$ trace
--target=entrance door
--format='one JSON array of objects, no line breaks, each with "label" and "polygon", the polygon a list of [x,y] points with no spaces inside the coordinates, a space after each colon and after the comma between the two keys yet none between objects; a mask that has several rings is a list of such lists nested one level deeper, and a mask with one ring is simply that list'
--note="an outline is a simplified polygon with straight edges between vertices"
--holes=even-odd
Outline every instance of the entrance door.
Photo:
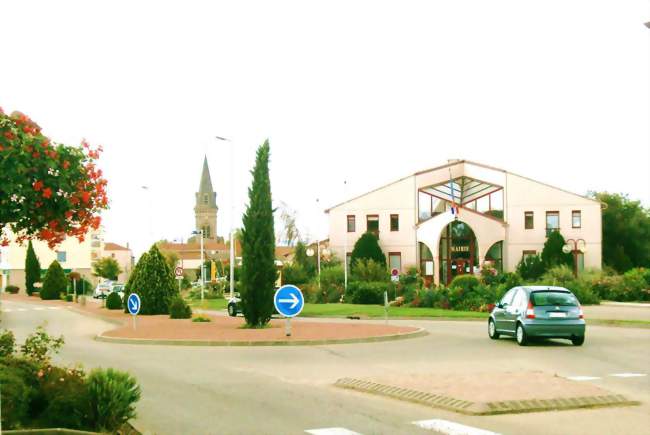
[{"label": "entrance door", "polygon": [[459,221],[453,221],[443,229],[440,241],[440,283],[449,284],[455,276],[474,273],[474,269],[477,265],[476,244],[476,239],[472,230],[466,223]]}]

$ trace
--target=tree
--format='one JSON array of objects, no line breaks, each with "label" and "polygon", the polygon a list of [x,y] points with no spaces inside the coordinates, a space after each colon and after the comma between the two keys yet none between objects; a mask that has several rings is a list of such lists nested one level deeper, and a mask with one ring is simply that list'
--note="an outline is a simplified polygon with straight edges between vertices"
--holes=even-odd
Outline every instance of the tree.
[{"label": "tree", "polygon": [[351,256],[351,265],[353,266],[358,259],[371,259],[383,266],[386,267],[386,258],[378,243],[378,238],[373,232],[366,232],[358,239],[354,246]]},{"label": "tree", "polygon": [[632,201],[626,195],[603,192],[591,193],[594,198],[607,205],[602,209],[602,241],[603,263],[622,273],[634,267],[650,267],[650,209],[643,207],[639,201]]},{"label": "tree", "polygon": [[25,263],[26,285],[26,291],[29,296],[35,291],[34,284],[41,281],[41,266],[33,248],[32,242],[30,239],[28,246]]},{"label": "tree", "polygon": [[573,258],[572,254],[566,254],[561,250],[566,243],[564,238],[559,231],[551,231],[545,243],[541,254],[541,258],[546,271],[552,267],[564,264],[570,267],[573,267]]},{"label": "tree", "polygon": [[539,254],[535,255],[529,255],[524,257],[520,262],[517,267],[517,271],[522,278],[526,280],[535,280],[542,276],[545,271],[544,264]]},{"label": "tree", "polygon": [[241,277],[242,290],[241,291],[243,311],[247,324],[251,327],[262,327],[268,323],[274,310],[273,300],[274,288],[277,277],[277,272],[275,264],[275,239],[271,187],[269,175],[269,160],[270,148],[268,139],[257,149],[255,166],[252,172],[253,178],[252,184],[249,190],[249,203],[243,218],[242,241],[242,255],[243,259]]},{"label": "tree", "polygon": [[19,244],[28,239],[35,238],[46,241],[51,249],[68,236],[73,236],[82,241],[91,228],[96,230],[100,224],[99,212],[107,208],[108,202],[105,189],[107,182],[102,177],[102,171],[95,167],[102,147],[93,150],[85,140],[79,148],[55,143],[41,133],[41,128],[24,114],[17,112],[7,115],[0,109],[0,172],[2,179],[0,186],[0,244],[5,245],[9,243],[8,230],[17,235],[16,240]]},{"label": "tree", "polygon": [[179,261],[179,257],[177,253],[173,251],[162,250],[161,252],[164,257],[166,262],[167,262],[169,268],[173,271],[177,266]]},{"label": "tree", "polygon": [[310,277],[314,277],[317,272],[317,260],[316,256],[309,257],[307,254],[307,247],[305,243],[299,240],[295,248],[293,260],[294,263],[300,265],[304,272]]},{"label": "tree", "polygon": [[140,314],[146,315],[161,314],[169,314],[169,308],[172,298],[178,295],[177,287],[174,282],[173,273],[155,244],[149,249],[149,251],[141,256],[125,287],[125,294],[137,293],[141,301],[141,307]]},{"label": "tree", "polygon": [[59,263],[55,260],[50,265],[46,273],[40,293],[41,300],[52,300],[59,299],[61,293],[66,291],[67,287],[67,281],[64,272]]},{"label": "tree", "polygon": [[100,277],[115,281],[117,280],[119,274],[122,273],[122,269],[120,268],[119,264],[114,258],[110,257],[104,257],[94,262],[93,265],[93,274]]},{"label": "tree", "polygon": [[279,205],[280,215],[280,219],[282,226],[282,230],[278,233],[277,243],[284,244],[287,246],[293,246],[300,238],[300,233],[296,223],[296,211],[291,209],[287,204],[281,201]]}]

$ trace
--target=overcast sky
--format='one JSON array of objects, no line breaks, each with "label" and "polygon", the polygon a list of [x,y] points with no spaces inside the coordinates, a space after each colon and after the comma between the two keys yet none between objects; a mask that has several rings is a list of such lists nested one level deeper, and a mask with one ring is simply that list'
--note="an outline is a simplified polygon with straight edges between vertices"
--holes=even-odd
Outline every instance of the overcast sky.
[{"label": "overcast sky", "polygon": [[[105,149],[100,162],[109,182],[111,209],[104,214],[105,240],[133,246],[138,254],[156,239],[187,238],[194,226],[194,193],[198,189],[203,155],[207,152],[219,208],[218,234],[227,235],[231,217],[230,175],[235,174],[236,225],[240,223],[255,147],[268,137],[271,144],[271,171],[273,198],[297,210],[299,227],[313,238],[328,233],[324,208],[413,172],[444,163],[450,158],[465,158],[489,164],[579,193],[595,190],[624,192],[650,206],[650,30],[642,25],[650,19],[647,0],[431,1],[299,1],[166,2],[6,1],[1,4],[0,106],[7,112],[19,110],[29,114],[53,140],[77,145],[83,137]],[[214,140],[215,135],[229,137],[236,149],[234,171],[230,167],[230,143]]]}]

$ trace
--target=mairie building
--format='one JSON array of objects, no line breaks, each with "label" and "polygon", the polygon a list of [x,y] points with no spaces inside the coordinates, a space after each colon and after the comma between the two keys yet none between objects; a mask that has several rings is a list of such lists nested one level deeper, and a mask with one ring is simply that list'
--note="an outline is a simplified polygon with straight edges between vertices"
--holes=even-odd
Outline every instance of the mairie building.
[{"label": "mairie building", "polygon": [[369,231],[377,235],[390,267],[404,273],[409,266],[416,266],[426,280],[435,284],[448,283],[457,275],[478,273],[486,263],[504,272],[514,271],[523,257],[540,253],[551,231],[560,231],[576,254],[578,270],[601,268],[602,241],[601,203],[593,199],[494,167],[466,160],[450,160],[447,164],[415,173],[328,209],[330,250],[340,258],[349,258],[355,243],[362,234]]}]

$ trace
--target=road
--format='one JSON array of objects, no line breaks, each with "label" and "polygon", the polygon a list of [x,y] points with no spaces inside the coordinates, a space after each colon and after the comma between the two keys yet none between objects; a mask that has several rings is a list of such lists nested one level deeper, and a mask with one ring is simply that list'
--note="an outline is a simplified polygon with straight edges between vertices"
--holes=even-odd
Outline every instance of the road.
[{"label": "road", "polygon": [[[393,342],[323,346],[226,348],[122,345],[96,342],[92,337],[114,325],[64,309],[46,309],[40,305],[3,301],[2,327],[12,329],[20,341],[38,325],[47,322],[48,332],[65,335],[66,345],[56,360],[68,364],[82,362],[85,368],[110,366],[131,371],[144,389],[135,426],[147,434],[299,434],[311,429],[338,428],[362,434],[430,434],[434,432],[414,426],[413,421],[443,419],[502,434],[650,434],[650,376],[616,377],[610,375],[624,373],[650,374],[650,331],[645,329],[590,326],[584,347],[573,347],[561,341],[551,341],[520,348],[511,339],[489,340],[483,322],[407,320],[393,322],[424,327],[431,333],[427,337]],[[508,371],[539,370],[564,376],[586,376],[596,378],[586,381],[642,402],[642,406],[491,416],[468,416],[331,387],[334,380],[345,376],[362,377],[410,373],[483,373],[487,376],[506,376]]]}]

